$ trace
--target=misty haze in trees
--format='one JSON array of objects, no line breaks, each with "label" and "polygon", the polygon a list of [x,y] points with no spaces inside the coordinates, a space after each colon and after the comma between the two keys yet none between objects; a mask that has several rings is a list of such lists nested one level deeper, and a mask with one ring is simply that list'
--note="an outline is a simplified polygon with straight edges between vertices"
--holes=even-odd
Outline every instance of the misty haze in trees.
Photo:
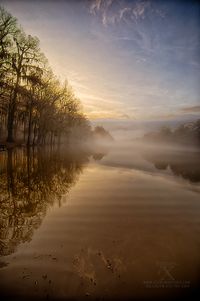
[{"label": "misty haze in trees", "polygon": [[96,139],[100,139],[106,141],[104,142],[108,141],[106,142],[114,141],[113,137],[111,135],[108,131],[103,128],[105,127],[100,126],[96,126],[93,131],[93,137]]},{"label": "misty haze in trees", "polygon": [[27,35],[18,24],[16,19],[4,9],[0,7],[0,142],[6,141],[9,143],[17,142],[21,144],[33,145],[38,144],[53,144],[68,140],[72,137],[75,139],[83,140],[91,134],[91,130],[90,123],[81,111],[80,103],[74,94],[72,89],[67,82],[61,83],[59,81],[53,73],[49,66],[46,58],[40,49],[38,38]]},{"label": "misty haze in trees", "polygon": [[144,140],[146,141],[164,143],[170,143],[174,144],[187,146],[191,147],[196,146],[200,147],[200,118],[196,121],[183,124],[174,129],[172,129],[169,127],[165,126],[163,127],[158,131],[146,133],[144,136]]}]

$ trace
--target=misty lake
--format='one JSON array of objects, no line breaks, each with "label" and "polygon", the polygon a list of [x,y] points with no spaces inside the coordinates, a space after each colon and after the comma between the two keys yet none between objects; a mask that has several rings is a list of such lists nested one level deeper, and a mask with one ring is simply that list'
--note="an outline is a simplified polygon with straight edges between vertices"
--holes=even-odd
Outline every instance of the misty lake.
[{"label": "misty lake", "polygon": [[198,150],[171,149],[137,145],[129,142],[129,145],[115,144],[107,150],[92,155],[83,150],[73,149],[31,149],[21,148],[0,152],[0,289],[3,296],[23,298],[68,298],[85,299],[108,298],[112,299],[130,297],[155,299],[156,297],[185,296],[192,291],[197,289],[200,270],[200,158]]}]

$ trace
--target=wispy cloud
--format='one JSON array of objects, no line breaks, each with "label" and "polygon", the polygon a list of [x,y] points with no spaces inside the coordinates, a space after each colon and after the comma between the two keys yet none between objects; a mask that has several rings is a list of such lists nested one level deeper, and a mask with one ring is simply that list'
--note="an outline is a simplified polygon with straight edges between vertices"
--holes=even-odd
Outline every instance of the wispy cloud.
[{"label": "wispy cloud", "polygon": [[99,16],[101,21],[104,26],[109,26],[107,25],[123,22],[127,23],[132,22],[137,23],[139,20],[144,19],[149,12],[154,13],[154,14],[163,18],[165,16],[165,12],[160,9],[154,9],[152,6],[151,1],[147,0],[137,0],[133,1],[117,0],[92,0],[90,7],[90,13],[94,15]]},{"label": "wispy cloud", "polygon": [[92,0],[89,11],[93,15],[98,19],[99,19],[104,28],[111,30],[111,39],[119,42],[124,49],[124,51],[128,53],[133,51],[138,53],[142,59],[137,62],[143,62],[146,60],[143,56],[142,51],[151,56],[154,52],[155,49],[159,44],[157,40],[159,38],[154,36],[154,30],[153,26],[155,19],[161,19],[165,18],[166,12],[164,8],[156,6],[154,1],[146,0],[135,0],[131,1],[125,0]]}]

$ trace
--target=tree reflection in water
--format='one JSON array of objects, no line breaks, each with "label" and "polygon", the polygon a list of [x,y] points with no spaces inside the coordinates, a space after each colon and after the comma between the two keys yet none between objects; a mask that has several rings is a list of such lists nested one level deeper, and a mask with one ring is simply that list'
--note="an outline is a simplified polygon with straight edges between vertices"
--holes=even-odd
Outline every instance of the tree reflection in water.
[{"label": "tree reflection in water", "polygon": [[152,163],[153,163],[157,170],[158,169],[163,170],[167,170],[168,167],[174,175],[179,176],[191,182],[196,183],[200,182],[200,154],[199,152],[179,151],[169,151],[165,150],[167,151],[162,151],[146,154],[144,155],[145,159]]},{"label": "tree reflection in water", "polygon": [[58,201],[59,207],[64,199],[62,196],[69,192],[70,188],[75,184],[84,166],[89,161],[89,154],[83,151],[73,151],[32,148],[22,149],[11,149],[6,152],[0,152],[0,255],[8,255],[14,252],[18,244],[31,240],[33,235],[34,230],[40,226],[48,208]]}]

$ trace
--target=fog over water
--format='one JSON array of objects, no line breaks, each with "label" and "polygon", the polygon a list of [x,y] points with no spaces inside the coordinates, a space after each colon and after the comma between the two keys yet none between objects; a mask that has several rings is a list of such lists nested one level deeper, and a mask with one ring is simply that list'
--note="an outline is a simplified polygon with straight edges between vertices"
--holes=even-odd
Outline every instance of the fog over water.
[{"label": "fog over water", "polygon": [[11,296],[40,298],[109,298],[113,299],[134,297],[151,299],[185,296],[197,289],[200,269],[200,239],[199,235],[200,227],[200,197],[200,161],[199,150],[146,143],[133,139],[131,140],[122,135],[111,144],[96,145],[96,152],[77,147],[34,149],[18,148],[0,153],[0,260],[0,288],[4,296]]}]

